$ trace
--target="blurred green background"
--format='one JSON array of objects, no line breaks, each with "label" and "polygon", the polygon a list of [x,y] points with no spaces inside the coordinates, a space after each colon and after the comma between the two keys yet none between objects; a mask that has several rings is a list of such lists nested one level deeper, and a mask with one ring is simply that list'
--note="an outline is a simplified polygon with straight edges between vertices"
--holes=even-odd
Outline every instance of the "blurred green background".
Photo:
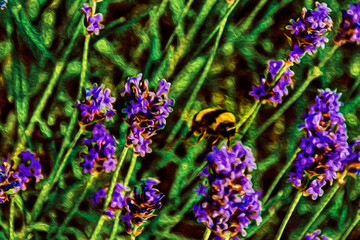
[{"label": "blurred green background", "polygon": [[[296,19],[300,16],[302,7],[315,8],[315,2],[310,0],[299,1],[283,0],[241,0],[231,4],[223,0],[190,0],[136,1],[106,0],[97,4],[97,11],[104,16],[104,29],[90,40],[88,68],[85,87],[90,87],[93,83],[103,84],[112,90],[112,95],[116,97],[115,108],[118,114],[105,125],[118,141],[118,155],[124,145],[126,127],[121,110],[126,104],[120,94],[128,78],[142,72],[152,87],[156,87],[156,79],[164,78],[171,82],[170,97],[176,100],[174,110],[168,118],[166,128],[153,137],[152,153],[139,159],[129,185],[133,187],[143,178],[154,177],[162,182],[157,186],[165,195],[163,207],[148,223],[138,239],[201,239],[205,229],[204,225],[197,223],[191,209],[197,194],[193,192],[200,180],[197,176],[204,164],[205,157],[211,149],[211,141],[204,140],[193,148],[181,140],[187,131],[193,115],[202,109],[212,107],[226,109],[234,113],[239,122],[254,104],[254,98],[248,94],[252,85],[259,83],[259,74],[264,74],[269,60],[285,59],[290,48],[284,33],[290,34],[285,28],[290,19]],[[8,7],[0,12],[0,154],[5,158],[13,151],[21,135],[28,135],[22,147],[34,151],[42,162],[44,179],[21,193],[16,209],[14,227],[16,232],[25,232],[25,217],[33,206],[40,190],[51,172],[65,136],[74,108],[78,91],[85,31],[82,15],[78,11],[84,1],[78,0],[9,0]],[[345,116],[350,141],[360,135],[358,115],[360,72],[360,52],[357,44],[346,44],[338,49],[322,69],[323,75],[313,81],[302,96],[262,133],[258,130],[281,105],[276,108],[269,104],[262,107],[242,141],[252,149],[258,167],[253,173],[254,189],[266,193],[270,185],[299,145],[301,116],[314,101],[318,89],[326,88],[337,89],[342,95],[341,100],[344,104],[341,111]],[[59,181],[53,189],[38,222],[30,226],[32,239],[52,239],[50,232],[63,222],[66,215],[72,208],[74,199],[81,193],[84,187],[80,153],[87,148],[78,144],[71,154],[71,159]],[[353,221],[359,207],[359,181],[350,178],[346,185],[340,189],[310,230],[321,229],[328,236],[338,240]],[[285,174],[271,195],[263,214],[264,224],[258,231],[253,222],[249,229],[249,239],[273,239],[296,191],[287,180],[289,175]],[[338,0],[334,1],[325,1],[332,10],[331,16],[334,22],[333,31],[327,36],[330,40],[325,49],[321,49],[312,56],[306,55],[300,64],[291,68],[295,73],[295,85],[289,92],[290,97],[299,88],[313,66],[319,63],[332,46],[341,18],[341,10],[347,9],[349,4],[356,2]],[[76,214],[69,223],[63,239],[88,239],[101,213],[101,208],[93,206],[88,198],[82,201]],[[309,198],[302,198],[283,234],[283,239],[297,239],[297,235],[323,198],[314,201]],[[196,86],[201,87],[195,95],[189,112],[185,113],[184,120],[174,142],[166,144],[165,140],[174,127]],[[9,203],[1,205],[0,238],[7,239]],[[52,88],[43,108],[34,118],[32,131],[24,132],[49,83]],[[87,196],[92,196],[97,189],[108,185],[112,174],[100,174]],[[108,238],[113,225],[113,219],[104,224],[100,239]],[[121,170],[121,177],[125,177],[130,161],[130,153]],[[358,226],[347,239],[360,239]],[[118,239],[128,237],[122,227]],[[330,187],[325,189],[325,197]]]}]

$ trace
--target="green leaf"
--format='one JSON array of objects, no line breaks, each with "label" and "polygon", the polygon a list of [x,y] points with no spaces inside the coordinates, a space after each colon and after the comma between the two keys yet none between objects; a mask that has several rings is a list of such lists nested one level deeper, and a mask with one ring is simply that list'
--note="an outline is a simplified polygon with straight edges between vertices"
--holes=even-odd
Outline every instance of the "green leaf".
[{"label": "green leaf", "polygon": [[49,228],[49,224],[42,222],[37,222],[33,224],[29,227],[32,228],[34,230],[47,232]]},{"label": "green leaf", "polygon": [[41,119],[38,119],[38,123],[41,131],[44,135],[45,137],[50,139],[50,137],[51,139],[53,135],[51,130],[48,126],[46,122]]},{"label": "green leaf", "polygon": [[39,59],[43,56],[45,56],[51,59],[53,59],[53,57],[49,52],[43,40],[35,28],[30,22],[25,15],[22,6],[17,2],[19,1],[9,1],[9,6],[8,8],[10,9],[13,16],[18,29],[26,42],[30,49],[33,53],[36,58]]}]

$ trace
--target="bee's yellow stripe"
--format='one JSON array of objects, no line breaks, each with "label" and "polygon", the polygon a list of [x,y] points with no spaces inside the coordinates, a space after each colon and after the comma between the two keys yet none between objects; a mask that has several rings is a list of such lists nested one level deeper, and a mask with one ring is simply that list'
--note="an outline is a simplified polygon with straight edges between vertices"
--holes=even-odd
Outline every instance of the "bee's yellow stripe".
[{"label": "bee's yellow stripe", "polygon": [[218,126],[222,123],[229,122],[234,122],[235,124],[235,116],[230,112],[226,112],[221,114],[215,119],[215,121],[210,127],[211,129],[215,131]]},{"label": "bee's yellow stripe", "polygon": [[203,116],[207,114],[208,113],[218,110],[219,109],[211,108],[207,108],[209,109],[205,109],[197,113],[196,118],[195,116],[195,121],[198,122],[200,122],[202,120]]}]

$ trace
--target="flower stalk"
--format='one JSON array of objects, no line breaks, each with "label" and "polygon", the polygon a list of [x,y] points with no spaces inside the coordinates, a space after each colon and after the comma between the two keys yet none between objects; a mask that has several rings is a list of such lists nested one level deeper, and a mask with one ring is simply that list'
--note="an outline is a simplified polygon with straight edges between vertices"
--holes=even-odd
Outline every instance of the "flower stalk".
[{"label": "flower stalk", "polygon": [[62,162],[59,167],[58,167],[56,172],[54,171],[52,175],[49,178],[48,182],[44,184],[43,188],[42,189],[30,215],[29,224],[29,226],[31,222],[36,220],[40,214],[42,210],[43,205],[48,199],[50,195],[49,193],[54,185],[58,180],[61,174],[64,169],[68,159],[74,148],[77,142],[81,136],[83,132],[83,129],[80,129],[77,133],[73,140],[70,144],[69,148]]},{"label": "flower stalk", "polygon": [[297,205],[302,195],[302,192],[299,190],[293,200],[284,218],[276,235],[275,240],[280,240],[284,230],[289,220]]},{"label": "flower stalk", "polygon": [[356,217],[349,227],[343,235],[341,239],[342,240],[346,240],[347,238],[355,227],[356,227],[360,220],[360,211],[358,210]]},{"label": "flower stalk", "polygon": [[203,240],[208,240],[211,234],[211,230],[208,228],[206,228],[206,230],[204,234]]},{"label": "flower stalk", "polygon": [[[110,202],[115,185],[119,172],[120,171],[116,171],[117,173],[118,174],[114,174],[111,183],[105,202],[104,207],[104,213]],[[129,185],[128,184],[136,163],[137,155],[133,153],[129,169],[125,178],[124,185],[125,186]],[[97,236],[100,232],[103,224],[106,218],[106,217],[102,215],[99,219],[95,228],[94,229],[93,233],[91,235],[90,240],[97,239]],[[114,226],[111,234],[112,236],[114,232],[114,236],[116,235],[117,225],[119,225],[120,216],[122,211],[118,211],[115,217]],[[122,165],[122,160],[123,162],[128,149],[129,148],[125,147],[122,154],[120,162]],[[112,190],[111,192],[111,188],[112,186]],[[115,227],[116,224],[116,229]],[[114,231],[115,228],[115,233]]]},{"label": "flower stalk", "polygon": [[[130,166],[128,170],[127,174],[125,178],[124,185],[127,186],[129,182],[135,166],[136,161],[138,156],[135,154],[133,154],[131,161]],[[110,239],[111,240],[115,239],[117,232],[118,227],[120,223],[120,217],[122,213],[122,211],[118,211],[117,213],[116,211],[115,217],[114,224],[111,232]]]},{"label": "flower stalk", "polygon": [[302,231],[299,236],[304,236],[310,228],[311,226],[319,216],[324,209],[330,201],[334,196],[338,190],[340,186],[339,182],[337,180],[334,185],[335,186],[332,186],[331,190],[325,200],[318,206],[317,205],[317,209],[313,214],[311,218],[307,223],[307,224]]}]

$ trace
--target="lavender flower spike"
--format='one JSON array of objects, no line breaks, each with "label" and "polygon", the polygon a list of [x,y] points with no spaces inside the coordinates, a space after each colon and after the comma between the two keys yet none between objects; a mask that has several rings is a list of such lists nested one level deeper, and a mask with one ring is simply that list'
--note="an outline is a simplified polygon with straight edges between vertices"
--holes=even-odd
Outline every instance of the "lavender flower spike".
[{"label": "lavender flower spike", "polygon": [[141,187],[141,189],[139,192],[137,187],[130,196],[126,200],[126,206],[127,211],[126,215],[122,217],[127,233],[136,237],[143,231],[139,228],[142,224],[150,218],[154,216],[154,212],[162,206],[161,199],[165,196],[157,189],[152,187],[160,182],[154,179],[147,179]]},{"label": "lavender flower spike", "polygon": [[[292,65],[292,63],[286,62],[282,60],[278,61],[272,60],[268,62],[268,76],[269,82],[263,76],[261,79],[261,84],[257,87],[253,86],[253,91],[248,94],[255,96],[256,100],[260,99],[264,100],[268,102],[272,102],[275,106],[282,101],[282,97],[288,94],[287,86],[293,86],[293,80],[294,72],[289,69],[288,65]],[[285,71],[280,77],[276,83],[272,83],[273,79],[276,75],[280,71],[282,67],[286,67]],[[273,88],[269,89],[271,84],[272,84]]]},{"label": "lavender flower spike", "polygon": [[115,145],[115,140],[106,130],[102,123],[99,123],[92,126],[92,138],[84,139],[83,143],[88,146],[88,154],[82,154],[85,161],[82,165],[84,168],[84,173],[87,172],[93,173],[93,169],[98,172],[104,171],[107,172],[114,171],[116,167],[117,161],[114,154],[115,150],[116,150]]},{"label": "lavender flower spike", "polygon": [[85,102],[77,102],[77,106],[80,112],[80,124],[87,125],[96,121],[101,121],[106,118],[109,119],[115,114],[115,110],[113,108],[112,104],[115,100],[115,98],[110,96],[111,90],[107,88],[105,88],[102,84],[99,88],[95,83],[93,87],[86,90],[86,98]]},{"label": "lavender flower spike", "polygon": [[[107,206],[107,209],[104,214],[111,218],[115,218],[115,212],[124,209],[122,208],[126,206],[126,201],[128,197],[124,193],[129,191],[129,189],[121,183],[117,183],[115,186],[109,206]],[[95,193],[94,198],[89,199],[93,201],[93,205],[99,203],[101,199],[105,199],[107,192],[106,194],[107,189],[99,189],[99,191]]]},{"label": "lavender flower spike", "polygon": [[[310,112],[304,115],[305,123],[300,126],[306,135],[301,139],[300,147],[302,151],[298,155],[295,164],[296,168],[295,173],[290,173],[290,179],[296,188],[300,188],[307,187],[305,194],[312,195],[313,200],[324,194],[322,188],[328,181],[331,185],[334,179],[337,179],[337,173],[343,170],[344,166],[349,160],[349,147],[347,141],[347,134],[344,116],[339,112],[341,104],[338,100],[341,94],[336,94],[336,91],[327,90],[320,90],[320,94],[316,98],[315,105],[310,106]],[[310,186],[304,186],[308,179],[312,179]]]},{"label": "lavender flower spike", "polygon": [[34,176],[37,182],[43,178],[41,171],[41,166],[39,160],[35,158],[35,155],[28,150],[19,154],[21,162],[16,171],[11,169],[11,164],[9,159],[3,159],[0,166],[0,204],[12,197],[21,189],[26,190],[26,185],[30,180]]},{"label": "lavender flower spike", "polygon": [[168,94],[171,84],[164,79],[160,80],[158,90],[155,92],[148,90],[148,84],[149,84],[147,80],[142,81],[142,74],[140,74],[135,78],[129,78],[122,93],[122,96],[129,95],[130,104],[122,111],[127,114],[126,122],[130,125],[127,133],[126,140],[126,146],[133,148],[135,153],[143,156],[147,153],[151,152],[149,145],[151,142],[150,138],[157,133],[157,131],[165,127],[166,119],[171,111],[174,101],[168,98]]},{"label": "lavender flower spike", "polygon": [[[103,29],[105,27],[99,23],[103,20],[103,17],[101,13],[93,15],[92,9],[91,5],[90,7],[87,3],[84,3],[83,8],[79,9],[80,12],[84,12],[85,16],[84,24],[87,29],[88,34],[96,33],[94,34],[98,35],[100,30],[101,29]],[[95,2],[100,2],[99,0]]]},{"label": "lavender flower spike", "polygon": [[290,20],[291,25],[286,28],[291,31],[291,37],[288,37],[291,44],[293,48],[293,50],[289,52],[289,61],[299,63],[301,58],[307,53],[311,54],[316,52],[318,47],[324,48],[325,43],[329,41],[325,36],[326,33],[331,30],[333,24],[332,20],[329,16],[331,9],[327,7],[327,3],[322,3],[316,2],[317,8],[313,11],[303,8],[301,16],[297,21]]},{"label": "lavender flower spike", "polygon": [[251,175],[247,175],[245,171],[252,171],[256,166],[250,148],[242,146],[239,141],[233,148],[227,149],[225,144],[220,150],[214,147],[212,152],[208,154],[207,158],[208,164],[204,171],[201,173],[202,177],[206,177],[208,182],[205,187],[203,183],[197,191],[199,201],[195,204],[193,209],[196,217],[199,222],[203,222],[208,228],[216,234],[215,239],[223,239],[229,237],[232,239],[237,239],[236,237],[240,231],[245,238],[246,234],[245,228],[249,226],[251,220],[254,219],[259,225],[262,220],[260,215],[261,209],[261,203],[258,199],[261,193],[252,189]]},{"label": "lavender flower spike", "polygon": [[348,10],[346,10],[342,11],[342,21],[340,25],[340,28],[337,35],[335,39],[335,43],[341,45],[346,43],[347,42],[357,42],[357,44],[360,44],[360,2],[356,5],[350,4],[350,6]]}]

